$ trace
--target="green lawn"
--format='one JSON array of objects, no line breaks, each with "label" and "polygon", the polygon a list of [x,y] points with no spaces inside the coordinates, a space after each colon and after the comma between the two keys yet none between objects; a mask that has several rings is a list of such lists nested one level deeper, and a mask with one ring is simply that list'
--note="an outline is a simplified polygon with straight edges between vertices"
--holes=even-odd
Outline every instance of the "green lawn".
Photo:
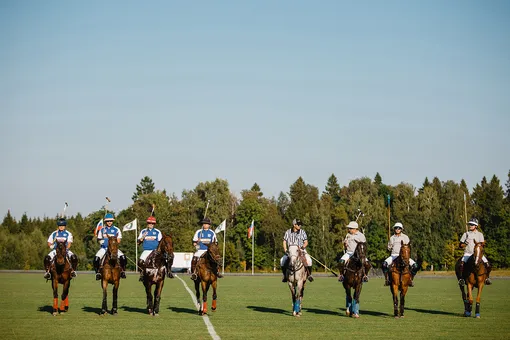
[{"label": "green lawn", "polygon": [[[380,279],[373,279],[364,286],[361,297],[361,319],[352,319],[344,316],[345,295],[340,283],[331,277],[319,277],[312,283],[307,284],[303,306],[303,317],[297,318],[291,317],[291,298],[286,284],[281,283],[279,276],[228,276],[219,280],[218,299],[218,311],[209,313],[209,319],[221,339],[268,339],[338,338],[359,339],[396,339],[396,332],[404,332],[407,339],[453,339],[477,337],[484,339],[508,339],[510,335],[510,280],[494,279],[494,284],[485,288],[482,298],[480,319],[462,317],[463,307],[458,286],[453,278],[420,278],[418,274],[416,287],[410,289],[407,298],[406,318],[394,320],[391,295]],[[127,280],[122,280],[119,292],[119,315],[99,316],[102,296],[102,290],[91,274],[81,274],[72,283],[70,294],[70,312],[55,317],[51,315],[52,294],[50,283],[44,280],[41,273],[0,273],[0,338],[5,339],[104,339],[109,337],[131,339],[212,339],[202,318],[198,316],[189,294],[179,279],[166,280],[159,317],[150,317],[145,311],[145,295],[143,287],[135,275],[129,275]],[[193,291],[190,278],[184,274],[183,279]],[[108,306],[111,307],[111,289]]]}]

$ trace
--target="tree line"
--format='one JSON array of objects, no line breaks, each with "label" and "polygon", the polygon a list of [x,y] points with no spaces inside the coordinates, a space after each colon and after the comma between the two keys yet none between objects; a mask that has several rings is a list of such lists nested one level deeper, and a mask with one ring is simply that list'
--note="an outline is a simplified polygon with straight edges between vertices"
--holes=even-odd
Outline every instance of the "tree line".
[{"label": "tree line", "polygon": [[[223,179],[199,183],[193,190],[183,190],[180,198],[163,190],[158,190],[150,177],[143,177],[132,197],[133,203],[118,213],[114,224],[120,228],[137,217],[142,229],[154,206],[158,229],[173,236],[175,252],[193,252],[192,239],[194,232],[201,227],[198,223],[206,211],[213,224],[212,229],[227,219],[227,231],[218,235],[220,246],[225,241],[225,271],[237,272],[249,269],[253,266],[260,271],[278,270],[280,258],[283,254],[282,241],[285,230],[289,229],[294,218],[301,218],[309,239],[309,253],[330,268],[334,268],[343,251],[342,241],[346,234],[346,225],[363,211],[357,220],[368,241],[368,257],[377,268],[388,255],[386,246],[389,232],[395,222],[402,222],[412,244],[412,255],[424,270],[451,270],[462,253],[458,248],[459,238],[466,229],[466,219],[477,217],[486,240],[486,254],[495,268],[508,268],[510,263],[510,170],[504,189],[496,175],[488,181],[485,177],[470,191],[463,179],[459,184],[451,180],[441,181],[435,176],[430,182],[427,177],[419,189],[408,183],[401,183],[395,186],[384,184],[378,172],[373,179],[365,177],[352,180],[347,186],[341,186],[333,173],[322,192],[315,186],[308,184],[300,177],[291,185],[287,193],[282,192],[276,197],[265,197],[257,182],[238,197],[231,192],[227,181]],[[43,257],[49,252],[46,242],[48,237],[56,228],[57,217],[29,218],[25,212],[18,222],[8,211],[0,227],[0,269],[43,269]],[[93,231],[104,215],[104,210],[97,210],[84,217],[80,213],[69,217],[67,229],[74,235],[73,251],[79,258],[79,270],[91,270],[93,257],[99,247]],[[136,232],[126,230],[120,247],[130,260],[128,266],[134,270]],[[255,223],[255,244],[254,263],[252,263],[252,242],[247,237],[247,230],[253,219]],[[322,267],[315,262],[315,271]]]}]

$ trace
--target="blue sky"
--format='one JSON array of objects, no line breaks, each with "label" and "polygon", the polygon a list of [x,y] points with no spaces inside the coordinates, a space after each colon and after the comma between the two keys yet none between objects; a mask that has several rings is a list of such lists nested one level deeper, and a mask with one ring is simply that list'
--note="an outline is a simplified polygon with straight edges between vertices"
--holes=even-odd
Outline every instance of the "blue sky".
[{"label": "blue sky", "polygon": [[257,182],[267,197],[287,190],[299,176],[322,191],[332,172],[343,186],[353,179],[380,173],[386,185],[407,182],[419,187],[426,176],[459,182],[463,177],[471,189],[485,176],[496,174],[504,185],[510,166],[508,131],[510,127],[510,3],[506,1],[279,1],[86,1],[0,1],[0,143],[0,214],[4,216],[9,208],[18,220],[24,212],[31,216],[55,216],[68,201],[70,214],[87,214],[100,208],[108,195],[113,200],[109,207],[119,210],[130,206],[132,193],[142,177],[150,176],[158,188],[177,194],[218,177],[227,180],[235,194]]}]

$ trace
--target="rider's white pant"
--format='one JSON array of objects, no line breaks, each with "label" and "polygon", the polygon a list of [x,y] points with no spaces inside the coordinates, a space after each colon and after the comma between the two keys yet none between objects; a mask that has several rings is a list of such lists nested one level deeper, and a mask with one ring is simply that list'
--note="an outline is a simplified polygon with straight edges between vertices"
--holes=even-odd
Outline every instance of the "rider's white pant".
[{"label": "rider's white pant", "polygon": [[194,257],[196,257],[200,258],[207,250],[198,250],[194,253]]},{"label": "rider's white pant", "polygon": [[[341,257],[341,261],[342,259],[346,264],[347,262],[354,253],[355,252],[347,252]],[[366,261],[368,261],[369,260],[367,256]]]},{"label": "rider's white pant", "polygon": [[152,250],[144,250],[140,256],[140,260],[145,261],[148,256],[154,251]]},{"label": "rider's white pant", "polygon": [[[105,254],[107,249],[105,248],[100,248],[98,252],[97,252],[95,256],[100,258],[102,259]],[[119,258],[120,256],[124,256],[123,252],[119,249],[118,250],[118,254]]]},{"label": "rider's white pant", "polygon": [[[53,259],[54,258],[56,254],[56,250],[55,249],[51,251],[48,255],[49,256],[52,261]],[[68,248],[67,253],[69,257],[70,257],[75,254],[73,254]]]},{"label": "rider's white pant", "polygon": [[[471,255],[473,254],[464,254],[462,258],[462,262],[466,263],[468,261],[469,257],[473,256]],[[484,256],[482,256],[482,260],[484,263],[488,263],[488,261],[486,257]]]},{"label": "rider's white pant", "polygon": [[[396,258],[400,255],[398,254],[395,255],[393,254],[386,259],[385,260],[388,266],[389,267],[395,259]],[[414,260],[410,258],[409,261],[409,262],[412,267],[415,263],[415,261]]]}]

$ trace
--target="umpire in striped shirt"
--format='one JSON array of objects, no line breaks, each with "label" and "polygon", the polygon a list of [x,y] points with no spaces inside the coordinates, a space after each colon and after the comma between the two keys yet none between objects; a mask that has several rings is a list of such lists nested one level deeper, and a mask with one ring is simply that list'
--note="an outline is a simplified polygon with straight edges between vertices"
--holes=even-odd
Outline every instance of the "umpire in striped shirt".
[{"label": "umpire in striped shirt", "polygon": [[307,253],[306,248],[308,245],[307,235],[305,231],[301,229],[302,223],[300,219],[294,219],[292,223],[294,226],[286,231],[283,240],[283,248],[285,253],[280,262],[283,274],[282,282],[287,282],[287,270],[289,257],[288,256],[288,247],[291,245],[297,245],[304,252],[307,263],[307,269],[309,274],[308,279],[311,283],[314,280],[311,274],[312,272],[312,261],[310,255]]}]

